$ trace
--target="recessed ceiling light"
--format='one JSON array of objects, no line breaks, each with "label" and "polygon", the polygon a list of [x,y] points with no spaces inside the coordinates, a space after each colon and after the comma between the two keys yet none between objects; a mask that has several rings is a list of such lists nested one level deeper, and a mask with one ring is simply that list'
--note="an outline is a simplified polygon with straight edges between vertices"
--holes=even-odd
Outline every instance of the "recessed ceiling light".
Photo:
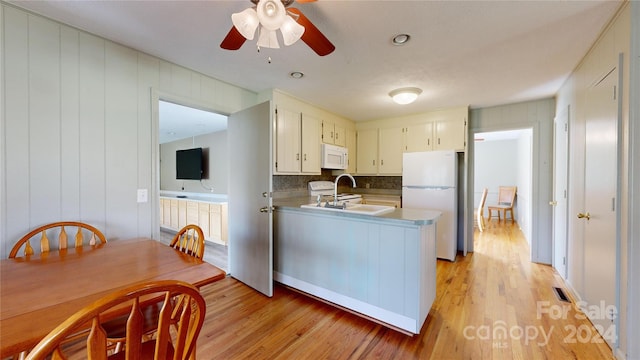
[{"label": "recessed ceiling light", "polygon": [[395,45],[403,45],[407,43],[410,39],[410,35],[406,34],[399,34],[395,36],[394,36],[392,40],[392,43]]},{"label": "recessed ceiling light", "polygon": [[305,75],[301,72],[297,71],[294,71],[290,73],[290,77],[291,77],[295,79],[299,79],[303,77]]}]

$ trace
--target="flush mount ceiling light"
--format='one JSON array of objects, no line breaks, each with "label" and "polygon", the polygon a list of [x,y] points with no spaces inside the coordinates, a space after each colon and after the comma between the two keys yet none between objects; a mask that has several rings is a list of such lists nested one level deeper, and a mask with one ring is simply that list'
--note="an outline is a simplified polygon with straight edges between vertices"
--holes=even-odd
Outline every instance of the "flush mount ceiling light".
[{"label": "flush mount ceiling light", "polygon": [[418,95],[420,95],[422,91],[421,89],[414,87],[408,87],[396,89],[390,92],[389,95],[397,104],[402,104],[402,105],[411,103],[417,99]]},{"label": "flush mount ceiling light", "polygon": [[[233,50],[239,49],[246,40],[253,40],[257,30],[259,31],[257,43],[258,47],[273,48],[280,48],[276,30],[280,30],[284,44],[289,46],[301,39],[319,55],[324,56],[334,51],[335,47],[299,10],[290,6],[295,0],[250,0],[255,6],[231,15],[233,26],[220,45],[222,49]],[[300,2],[311,2],[316,0],[296,0]]]}]

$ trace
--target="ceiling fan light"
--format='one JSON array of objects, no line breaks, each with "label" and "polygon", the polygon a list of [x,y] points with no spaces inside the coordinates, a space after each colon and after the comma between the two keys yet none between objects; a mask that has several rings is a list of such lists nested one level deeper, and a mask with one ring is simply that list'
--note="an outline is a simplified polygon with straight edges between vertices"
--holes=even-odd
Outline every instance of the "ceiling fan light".
[{"label": "ceiling fan light", "polygon": [[258,47],[271,48],[279,48],[279,45],[275,31],[266,29],[263,27],[261,27],[259,36],[257,44]]},{"label": "ceiling fan light", "polygon": [[286,15],[286,18],[280,29],[281,30],[285,46],[289,46],[299,40],[304,33],[305,29],[302,25],[298,24],[292,17]]},{"label": "ceiling fan light", "polygon": [[280,0],[260,0],[257,5],[257,16],[261,25],[265,28],[269,30],[276,30],[280,28],[284,22],[286,17],[287,17],[285,8]]},{"label": "ceiling fan light", "polygon": [[406,88],[402,88],[391,91],[389,95],[393,100],[395,102],[402,105],[411,103],[417,99],[418,95],[420,95],[422,91],[421,89],[414,87],[408,87]]},{"label": "ceiling fan light", "polygon": [[249,8],[239,13],[235,13],[231,16],[233,25],[242,35],[244,37],[249,40],[253,40],[256,30],[259,24],[259,21],[256,10],[253,8]]}]

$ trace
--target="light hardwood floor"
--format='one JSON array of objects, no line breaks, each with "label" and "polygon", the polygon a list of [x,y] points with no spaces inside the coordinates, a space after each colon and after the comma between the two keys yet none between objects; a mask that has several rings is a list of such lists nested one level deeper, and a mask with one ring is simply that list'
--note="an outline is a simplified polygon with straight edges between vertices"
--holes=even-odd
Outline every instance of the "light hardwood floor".
[{"label": "light hardwood floor", "polygon": [[[483,234],[476,232],[475,253],[463,257],[459,255],[456,262],[437,261],[437,297],[420,335],[411,337],[303,295],[276,284],[273,298],[267,298],[230,277],[202,288],[207,304],[207,316],[199,339],[197,355],[199,359],[613,359],[610,348],[600,340],[588,320],[582,320],[573,306],[557,299],[552,287],[565,287],[561,280],[550,266],[530,263],[529,248],[516,224],[493,220]],[[549,316],[558,314],[563,307],[567,310],[566,316]]]},{"label": "light hardwood floor", "polygon": [[[614,359],[610,349],[596,333],[590,323],[582,318],[573,305],[558,300],[551,287],[564,287],[562,280],[550,266],[530,263],[529,248],[516,224],[495,221],[487,222],[487,228],[483,233],[475,232],[475,252],[465,257],[459,255],[456,262],[437,261],[437,296],[430,313],[419,335],[409,336],[314,299],[279,285],[275,286],[273,298],[268,298],[230,277],[201,289],[207,303],[207,313],[204,326],[198,340],[197,358],[201,360],[222,359],[482,359]],[[82,359],[84,352],[76,352],[71,359]],[[560,316],[561,309],[566,309],[566,316]]]}]

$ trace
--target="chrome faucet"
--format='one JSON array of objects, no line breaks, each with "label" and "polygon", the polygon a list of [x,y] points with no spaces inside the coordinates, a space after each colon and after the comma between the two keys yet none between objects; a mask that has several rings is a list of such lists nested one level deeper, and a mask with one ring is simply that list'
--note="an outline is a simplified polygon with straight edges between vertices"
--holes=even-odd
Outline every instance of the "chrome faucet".
[{"label": "chrome faucet", "polygon": [[338,183],[341,177],[346,176],[350,178],[352,180],[353,188],[356,188],[356,182],[352,175],[351,175],[347,173],[343,173],[338,176],[337,177],[334,183],[334,192],[333,196],[334,198],[333,205],[336,206],[337,206],[337,193]]}]

